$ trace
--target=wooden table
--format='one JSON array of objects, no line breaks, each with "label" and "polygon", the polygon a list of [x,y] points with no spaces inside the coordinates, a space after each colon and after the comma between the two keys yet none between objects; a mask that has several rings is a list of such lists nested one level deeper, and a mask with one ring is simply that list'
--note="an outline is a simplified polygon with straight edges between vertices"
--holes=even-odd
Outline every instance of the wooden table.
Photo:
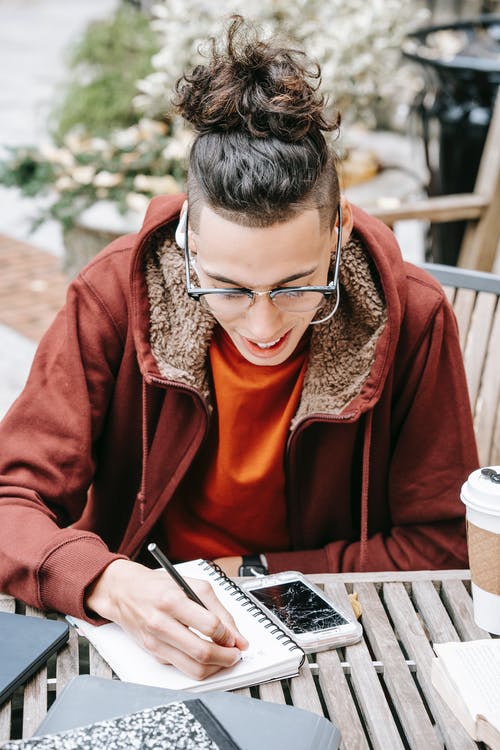
[{"label": "wooden table", "polygon": [[[408,748],[430,750],[444,747],[448,750],[477,748],[435,692],[430,681],[430,666],[433,656],[432,643],[491,637],[473,622],[469,571],[421,571],[404,573],[373,573],[311,576],[312,580],[321,585],[340,603],[349,607],[348,593],[356,591],[363,609],[364,640],[349,647],[313,655],[297,677],[287,681],[270,683],[240,693],[279,703],[291,702],[295,705],[329,717],[341,730],[343,746],[347,750]],[[23,697],[18,696],[0,708],[0,744],[11,737],[14,716],[19,725],[21,709],[23,737],[29,737],[44,717],[50,693],[59,694],[68,681],[79,673],[86,649],[79,646],[77,633],[72,629],[69,642],[50,666],[39,671],[25,687]],[[88,651],[89,673],[112,678],[112,671],[91,646]],[[14,612],[16,603],[11,597],[0,595],[0,609]],[[44,616],[27,606],[26,614]],[[50,675],[55,668],[55,677]]]}]

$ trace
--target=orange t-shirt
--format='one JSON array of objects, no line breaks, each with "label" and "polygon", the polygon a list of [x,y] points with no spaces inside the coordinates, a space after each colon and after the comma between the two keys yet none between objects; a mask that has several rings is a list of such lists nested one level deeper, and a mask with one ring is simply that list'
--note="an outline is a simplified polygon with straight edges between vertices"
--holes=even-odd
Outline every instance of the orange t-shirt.
[{"label": "orange t-shirt", "polygon": [[201,557],[208,558],[257,552],[289,549],[289,538],[285,499],[284,454],[290,423],[298,407],[307,361],[308,348],[305,340],[285,363],[274,366],[258,366],[247,361],[239,352],[222,328],[217,327],[209,352],[216,403],[216,408],[209,437],[163,515],[162,523],[165,546],[169,557],[177,561]]}]

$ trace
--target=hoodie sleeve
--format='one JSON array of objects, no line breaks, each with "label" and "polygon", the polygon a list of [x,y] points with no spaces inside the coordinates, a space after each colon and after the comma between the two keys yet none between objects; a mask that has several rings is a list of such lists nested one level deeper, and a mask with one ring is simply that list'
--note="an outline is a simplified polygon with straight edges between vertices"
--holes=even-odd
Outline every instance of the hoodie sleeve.
[{"label": "hoodie sleeve", "polygon": [[95,448],[108,408],[123,347],[122,335],[115,319],[89,282],[81,275],[70,285],[65,306],[41,341],[25,388],[0,424],[0,590],[9,593],[38,608],[59,610],[88,619],[83,602],[84,590],[113,560],[123,556],[113,554],[96,534],[71,527],[82,515],[95,468]]},{"label": "hoodie sleeve", "polygon": [[479,466],[466,381],[455,317],[444,295],[424,333],[400,363],[400,372],[393,387],[391,414],[392,443],[388,465],[378,465],[374,453],[373,444],[377,439],[377,416],[374,412],[370,472],[383,471],[387,476],[384,498],[374,501],[386,508],[387,522],[373,524],[371,505],[374,500],[368,493],[369,523],[366,541],[335,540],[320,549],[267,554],[271,572],[288,569],[299,569],[306,573],[370,570],[399,570],[464,568],[468,566],[463,504],[459,498],[459,488],[469,473]]}]

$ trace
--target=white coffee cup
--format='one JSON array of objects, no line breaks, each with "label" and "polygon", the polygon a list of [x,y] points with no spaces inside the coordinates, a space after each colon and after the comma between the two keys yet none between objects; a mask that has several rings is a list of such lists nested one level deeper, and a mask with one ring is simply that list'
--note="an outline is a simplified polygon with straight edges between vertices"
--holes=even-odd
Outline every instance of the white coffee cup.
[{"label": "white coffee cup", "polygon": [[467,534],[472,586],[474,621],[482,628],[491,633],[500,635],[500,465],[474,471],[462,487],[460,499],[466,506]]}]

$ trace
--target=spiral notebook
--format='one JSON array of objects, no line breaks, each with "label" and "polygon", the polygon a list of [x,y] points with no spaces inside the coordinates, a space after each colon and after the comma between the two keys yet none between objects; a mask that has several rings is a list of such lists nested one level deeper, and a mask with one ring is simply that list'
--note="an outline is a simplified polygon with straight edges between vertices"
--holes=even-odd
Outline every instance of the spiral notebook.
[{"label": "spiral notebook", "polygon": [[290,677],[297,674],[305,659],[303,650],[252,602],[243,590],[214,564],[208,561],[201,559],[175,565],[182,576],[209,581],[220,601],[232,615],[238,628],[250,643],[249,649],[242,653],[242,659],[235,665],[221,671],[202,681],[197,681],[181,672],[171,665],[163,665],[141,647],[116,623],[94,626],[82,620],[68,616],[68,620],[88,639],[120,679],[142,684],[180,690],[198,691],[217,690],[229,690],[253,685],[272,680]]}]

